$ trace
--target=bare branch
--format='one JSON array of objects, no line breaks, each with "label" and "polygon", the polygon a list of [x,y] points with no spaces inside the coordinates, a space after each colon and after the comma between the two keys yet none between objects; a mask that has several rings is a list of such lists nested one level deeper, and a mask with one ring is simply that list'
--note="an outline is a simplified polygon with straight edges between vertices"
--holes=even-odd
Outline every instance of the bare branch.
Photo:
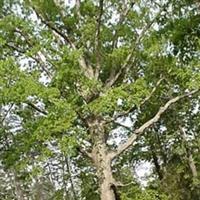
[{"label": "bare branch", "polygon": [[73,195],[73,199],[76,200],[78,200],[77,194],[74,186],[73,175],[72,176],[71,166],[70,157],[68,156],[69,157],[65,157],[65,162],[67,167],[68,175],[69,173],[69,178],[70,182]]},{"label": "bare branch", "polygon": [[[112,73],[108,80],[106,84],[106,87],[111,87],[118,79],[123,72],[126,67],[128,66],[129,62],[131,59],[133,55],[133,51],[134,53],[133,49],[130,54],[129,53],[125,60],[124,64],[123,64],[118,72],[113,76],[113,75]],[[135,58],[134,60],[133,64],[135,62]]]},{"label": "bare branch", "polygon": [[155,123],[158,122],[162,114],[167,111],[170,106],[180,100],[186,97],[189,97],[194,94],[200,91],[198,90],[194,90],[190,92],[183,95],[178,96],[168,101],[167,102],[162,108],[161,106],[155,116],[146,122],[141,126],[133,132],[133,133],[127,141],[127,142],[121,145],[117,148],[116,152],[112,153],[112,159],[118,156],[130,147],[131,147],[134,142],[135,142],[139,135],[141,135],[144,131]]},{"label": "bare branch", "polygon": [[10,112],[14,105],[15,104],[11,104],[7,111],[6,112],[2,120],[1,119],[1,123],[3,123]]},{"label": "bare branch", "polygon": [[131,185],[135,185],[137,183],[133,181],[131,181],[131,182],[123,184],[124,183],[118,182],[117,182],[116,186],[119,187],[126,187]]},{"label": "bare branch", "polygon": [[101,20],[103,13],[103,0],[99,0],[99,14],[97,20],[96,34],[95,39],[95,43],[96,59],[96,65],[95,74],[95,78],[98,79],[99,75],[101,65],[100,67],[100,63],[101,61],[100,50],[100,32],[101,24]]},{"label": "bare branch", "polygon": [[134,131],[130,128],[132,127],[129,127],[116,121],[114,121],[114,124],[119,125],[117,126],[122,127],[129,131]]},{"label": "bare branch", "polygon": [[35,110],[38,111],[38,112],[44,114],[42,115],[47,115],[48,113],[44,110],[42,110],[42,109],[38,107],[34,104],[31,102],[26,102],[27,105],[31,107]]},{"label": "bare branch", "polygon": [[46,56],[45,58],[44,54],[40,51],[37,52],[37,57],[31,56],[30,57],[38,63],[39,63],[42,69],[46,74],[48,77],[49,78],[51,79],[52,78],[52,74],[46,69],[47,65]]},{"label": "bare branch", "polygon": [[149,100],[153,95],[158,87],[164,79],[165,78],[160,78],[156,83],[155,87],[154,87],[148,96],[141,102],[140,107],[146,103],[148,100],[149,102]]},{"label": "bare branch", "polygon": [[75,45],[73,43],[67,34],[65,34],[60,30],[56,27],[55,27],[53,23],[43,18],[41,15],[33,5],[32,7],[33,9],[38,18],[40,19],[42,23],[46,25],[49,29],[56,33],[61,37],[69,44],[72,49],[76,49]]}]

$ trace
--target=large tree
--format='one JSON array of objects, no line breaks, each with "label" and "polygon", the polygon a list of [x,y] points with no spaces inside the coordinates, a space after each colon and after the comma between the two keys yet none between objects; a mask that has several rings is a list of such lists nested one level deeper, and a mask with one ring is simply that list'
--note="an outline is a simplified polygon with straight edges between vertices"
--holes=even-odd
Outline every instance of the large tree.
[{"label": "large tree", "polygon": [[[175,141],[179,133],[179,142],[184,145],[186,160],[189,159],[188,168],[195,180],[198,176],[195,162],[188,144],[185,131],[191,131],[198,138],[198,119],[196,110],[199,104],[200,75],[199,60],[199,29],[200,18],[198,1],[180,0],[151,0],[105,0],[78,0],[69,2],[54,0],[2,0],[0,6],[0,44],[1,48],[0,77],[1,130],[2,166],[14,176],[15,190],[18,199],[23,199],[26,194],[21,189],[17,176],[26,176],[27,171],[34,170],[34,166],[40,166],[45,159],[47,164],[58,160],[60,164],[54,164],[63,169],[49,167],[49,171],[53,170],[58,184],[61,180],[60,170],[68,176],[72,193],[68,194],[68,186],[63,178],[62,187],[65,198],[84,199],[116,200],[121,198],[128,199],[140,199],[136,196],[131,198],[126,195],[127,181],[132,181],[129,172],[125,172],[132,160],[142,156],[140,151],[142,146],[150,149],[149,156],[155,165],[155,169],[160,181],[169,174],[176,164],[169,151],[178,145]],[[41,198],[47,199],[50,192],[44,194],[39,191],[41,185],[45,186],[45,180],[35,180],[38,190],[35,199]],[[163,182],[167,184],[174,180],[165,178]],[[165,137],[163,133],[166,128],[169,137]],[[165,142],[168,150],[163,149]]]}]

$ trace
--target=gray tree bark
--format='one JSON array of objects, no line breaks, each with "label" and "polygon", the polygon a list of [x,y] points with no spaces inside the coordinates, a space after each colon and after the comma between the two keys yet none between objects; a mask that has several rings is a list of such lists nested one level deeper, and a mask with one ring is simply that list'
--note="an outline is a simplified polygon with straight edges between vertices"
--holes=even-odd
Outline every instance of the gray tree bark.
[{"label": "gray tree bark", "polygon": [[92,119],[92,121],[88,123],[89,125],[93,143],[92,154],[92,159],[97,171],[97,175],[99,182],[99,188],[100,196],[101,200],[118,200],[116,196],[116,194],[113,188],[114,187],[116,182],[113,176],[111,165],[112,159],[111,154],[110,154],[106,144],[106,133],[104,129],[104,126],[103,121],[97,118],[96,119]]}]

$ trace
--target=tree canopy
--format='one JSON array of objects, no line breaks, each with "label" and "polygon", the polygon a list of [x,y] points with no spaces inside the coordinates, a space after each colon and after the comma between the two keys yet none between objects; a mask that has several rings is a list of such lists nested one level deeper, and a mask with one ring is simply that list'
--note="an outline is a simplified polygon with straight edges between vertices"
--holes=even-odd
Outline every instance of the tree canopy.
[{"label": "tree canopy", "polygon": [[[157,199],[164,200],[198,200],[200,196],[200,160],[199,156],[200,150],[200,117],[199,113],[200,101],[199,95],[200,85],[200,2],[193,0],[76,0],[71,1],[51,0],[0,0],[0,120],[1,124],[0,133],[0,169],[0,198],[7,200],[15,199],[74,200],[153,200]],[[142,185],[137,176],[136,166],[142,163],[149,163],[151,167],[150,175],[145,178],[146,184]]]}]

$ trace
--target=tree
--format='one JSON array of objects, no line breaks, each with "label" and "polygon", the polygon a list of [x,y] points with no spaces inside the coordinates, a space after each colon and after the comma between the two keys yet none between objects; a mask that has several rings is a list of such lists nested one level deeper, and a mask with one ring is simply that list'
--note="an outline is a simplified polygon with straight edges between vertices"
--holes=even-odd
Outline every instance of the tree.
[{"label": "tree", "polygon": [[[57,160],[63,171],[62,177],[67,176],[71,190],[70,195],[67,190],[66,178],[62,182],[63,199],[67,196],[72,199],[85,198],[89,191],[92,190],[87,199],[116,200],[122,198],[128,198],[122,188],[127,184],[122,182],[123,178],[119,179],[114,171],[119,170],[121,159],[127,159],[137,145],[145,138],[153,141],[149,141],[155,166],[161,180],[163,175],[159,171],[159,159],[154,145],[153,132],[157,132],[164,127],[171,131],[179,128],[167,123],[167,119],[173,113],[173,123],[181,125],[185,120],[188,124],[186,110],[194,111],[193,103],[199,104],[199,87],[200,83],[199,62],[199,3],[194,1],[145,1],[85,0],[77,0],[68,5],[64,2],[55,0],[46,1],[42,0],[3,0],[1,4],[0,36],[1,54],[0,71],[1,121],[2,161],[5,168],[14,168],[16,173],[21,174],[23,170],[27,171],[28,165],[37,170],[43,168],[44,161],[51,164],[47,171],[59,183],[61,180],[58,168],[54,174],[51,159]],[[74,177],[71,168],[78,170],[78,176]],[[124,123],[128,118],[131,122],[127,127]],[[88,188],[83,183],[88,179]],[[114,138],[116,130],[118,137]],[[83,174],[83,168],[87,173]],[[140,198],[151,198],[146,196]],[[78,180],[83,180],[78,184]]]}]

